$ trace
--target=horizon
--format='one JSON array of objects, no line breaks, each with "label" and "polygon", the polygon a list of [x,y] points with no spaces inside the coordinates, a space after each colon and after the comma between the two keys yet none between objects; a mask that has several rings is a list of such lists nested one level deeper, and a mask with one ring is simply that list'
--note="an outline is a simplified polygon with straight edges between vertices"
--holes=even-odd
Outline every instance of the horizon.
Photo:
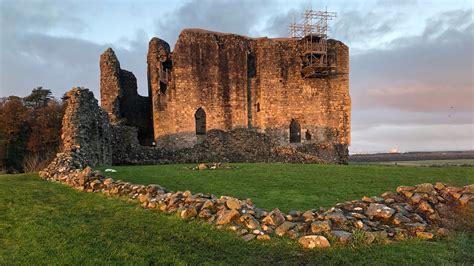
[{"label": "horizon", "polygon": [[[401,152],[420,151],[474,151],[473,42],[473,6],[463,1],[434,1],[429,4],[418,1],[373,1],[343,2],[345,1],[321,1],[313,9],[323,9],[326,3],[328,10],[338,12],[338,17],[330,23],[330,37],[344,42],[351,50],[350,92],[352,99],[352,143],[349,149],[351,154],[387,152],[394,148]],[[201,28],[205,30],[233,33],[251,37],[285,37],[287,27],[293,16],[310,7],[310,1],[261,1],[256,3],[248,1],[179,1],[165,6],[165,1],[151,2],[99,1],[92,11],[89,6],[93,2],[45,1],[19,1],[1,0],[0,97],[15,95],[23,97],[39,86],[51,90],[57,98],[72,87],[81,86],[91,89],[99,100],[99,56],[108,47],[113,47],[122,67],[136,74],[140,94],[147,96],[146,71],[146,56],[148,40],[155,36],[165,40],[173,47],[179,32],[186,28]]]}]

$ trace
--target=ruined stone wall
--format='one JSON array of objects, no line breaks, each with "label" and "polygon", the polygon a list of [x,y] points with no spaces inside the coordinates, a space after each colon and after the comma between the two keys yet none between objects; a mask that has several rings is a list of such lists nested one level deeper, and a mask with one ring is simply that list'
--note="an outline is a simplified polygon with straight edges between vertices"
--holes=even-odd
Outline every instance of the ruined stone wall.
[{"label": "ruined stone wall", "polygon": [[[112,124],[137,128],[137,133],[140,144],[150,144],[153,138],[159,148],[178,161],[192,161],[196,158],[210,158],[206,154],[213,154],[216,159],[227,158],[236,158],[240,156],[224,156],[215,150],[218,146],[208,145],[205,156],[188,156],[184,159],[179,154],[194,154],[208,143],[215,142],[207,132],[214,130],[222,132],[219,142],[224,143],[228,150],[241,149],[253,149],[269,143],[255,144],[252,140],[242,144],[254,143],[251,146],[230,147],[227,143],[240,143],[232,138],[241,138],[235,134],[237,129],[247,129],[250,137],[255,137],[254,132],[265,135],[272,145],[267,147],[270,155],[252,161],[273,161],[282,154],[290,156],[280,161],[299,161],[300,155],[304,153],[309,162],[347,163],[350,137],[349,54],[348,48],[340,41],[328,40],[328,57],[338,67],[332,75],[313,78],[302,77],[304,47],[301,40],[284,38],[279,39],[257,38],[193,29],[181,31],[173,53],[165,41],[155,38],[150,41],[147,62],[149,98],[138,95],[135,78],[132,73],[121,69],[114,52],[109,48],[101,57],[101,92],[102,106],[109,114]],[[295,125],[299,130],[298,141],[290,141],[290,125]]]},{"label": "ruined stone wall", "polygon": [[[190,29],[182,31],[173,52],[169,53],[169,47],[164,41],[155,39],[150,42],[150,49],[148,57],[148,72],[151,78],[150,92],[153,96],[154,136],[159,147],[175,150],[192,147],[205,140],[206,136],[197,135],[195,116],[197,109],[202,108],[206,114],[206,130],[215,129],[226,131],[241,128],[255,129],[259,132],[267,134],[282,146],[321,155],[330,162],[343,162],[347,160],[347,148],[350,142],[350,98],[348,89],[349,83],[349,56],[347,46],[338,41],[329,40],[329,49],[337,66],[337,75],[320,78],[303,78],[301,74],[302,65],[300,41],[293,39],[272,39],[264,38],[254,39],[232,34],[227,34]],[[171,61],[171,74],[165,92],[156,80],[157,72],[162,69],[164,61]],[[301,143],[289,143],[289,127],[292,120],[297,121],[301,128]]]},{"label": "ruined stone wall", "polygon": [[100,81],[101,106],[108,113],[112,124],[120,124],[137,128],[138,139],[142,145],[150,145],[153,141],[153,134],[151,102],[149,97],[140,96],[137,91],[137,81],[133,73],[120,68],[120,64],[113,50],[109,48],[100,56],[100,72],[101,70]]},{"label": "ruined stone wall", "polygon": [[83,159],[80,163],[84,166],[111,165],[113,160],[112,157],[112,150],[111,145],[113,137],[113,132],[110,126],[108,115],[98,105],[98,103],[91,91],[81,88],[74,88],[65,94],[67,98],[67,105],[63,119],[62,136],[61,136],[64,148],[63,153],[70,154],[74,154]]},{"label": "ruined stone wall", "polygon": [[[298,41],[286,39],[277,40],[267,39],[258,39],[255,45],[257,75],[253,83],[252,107],[253,126],[272,134],[279,140],[281,145],[289,144],[289,125],[293,118],[301,127],[301,143],[331,144],[335,143],[347,145],[350,141],[350,98],[348,89],[349,83],[348,71],[349,73],[348,48],[342,42],[329,40],[330,49],[335,50],[337,66],[337,75],[320,78],[301,78],[301,71],[302,62],[299,54],[302,48]],[[306,140],[306,132],[311,136]]]}]

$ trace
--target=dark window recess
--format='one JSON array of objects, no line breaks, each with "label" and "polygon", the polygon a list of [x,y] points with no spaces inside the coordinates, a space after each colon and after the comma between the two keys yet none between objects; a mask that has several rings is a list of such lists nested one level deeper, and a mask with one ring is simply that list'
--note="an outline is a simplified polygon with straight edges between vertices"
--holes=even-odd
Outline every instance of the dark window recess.
[{"label": "dark window recess", "polygon": [[206,133],[206,115],[205,111],[201,108],[200,108],[196,111],[195,116],[195,121],[196,131],[196,135],[205,135]]},{"label": "dark window recess", "polygon": [[260,105],[258,102],[256,106],[256,111],[259,112],[260,112]]},{"label": "dark window recess", "polygon": [[256,59],[254,53],[252,52],[247,55],[247,76],[248,78],[252,78],[256,77],[257,72],[256,69]]},{"label": "dark window recess", "polygon": [[160,94],[166,94],[167,86],[168,85],[162,82],[159,83],[160,87]]},{"label": "dark window recess", "polygon": [[293,118],[290,124],[290,143],[300,143],[301,141],[301,129],[300,124],[295,120]]},{"label": "dark window recess", "polygon": [[310,130],[306,130],[305,137],[306,140],[311,140],[312,136],[310,132],[308,131]]}]

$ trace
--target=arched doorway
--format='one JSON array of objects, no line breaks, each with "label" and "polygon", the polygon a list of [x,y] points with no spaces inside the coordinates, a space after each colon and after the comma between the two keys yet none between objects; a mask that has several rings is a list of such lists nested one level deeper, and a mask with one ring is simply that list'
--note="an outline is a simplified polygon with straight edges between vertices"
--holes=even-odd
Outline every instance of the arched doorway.
[{"label": "arched doorway", "polygon": [[296,120],[292,119],[290,125],[290,143],[300,143],[301,141],[301,129],[300,125]]},{"label": "arched doorway", "polygon": [[196,135],[205,135],[206,133],[206,115],[205,111],[201,108],[199,108],[195,113],[195,123]]}]

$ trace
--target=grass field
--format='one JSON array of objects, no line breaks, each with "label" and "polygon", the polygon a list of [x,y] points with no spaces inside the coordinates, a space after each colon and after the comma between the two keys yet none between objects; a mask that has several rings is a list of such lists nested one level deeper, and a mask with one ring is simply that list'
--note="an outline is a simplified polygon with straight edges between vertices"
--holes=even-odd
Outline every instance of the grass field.
[{"label": "grass field", "polygon": [[[444,264],[463,263],[469,265],[474,264],[474,232],[457,233],[444,240],[434,242],[410,240],[388,245],[382,245],[338,247],[320,251],[304,251],[293,241],[283,238],[274,238],[268,242],[253,241],[246,243],[232,232],[221,230],[199,221],[186,222],[174,216],[140,208],[137,203],[131,203],[122,198],[113,198],[97,193],[82,193],[60,184],[40,180],[35,174],[25,175],[0,175],[0,265],[17,264],[179,264],[323,264],[375,264],[379,265],[416,264]],[[413,184],[423,182],[443,181],[456,185],[474,183],[474,169],[467,167],[444,167],[440,168],[387,166],[329,166],[274,164],[238,164],[236,169],[197,172],[185,169],[183,165],[125,167],[113,167],[119,171],[114,176],[138,183],[158,183],[174,190],[190,189],[195,192],[207,192],[252,198],[257,205],[269,208],[282,205],[284,210],[293,209],[305,209],[321,205],[332,205],[338,201],[356,198],[362,195],[374,195],[402,184]]]},{"label": "grass field", "polygon": [[306,210],[323,206],[328,207],[336,203],[360,198],[364,196],[375,196],[389,190],[394,191],[398,185],[413,185],[426,182],[442,181],[452,185],[459,186],[474,183],[474,167],[425,167],[358,165],[343,166],[339,165],[289,164],[227,164],[237,168],[199,171],[187,169],[193,165],[181,165],[119,166],[113,167],[118,173],[105,173],[112,177],[140,184],[159,184],[173,191],[184,190],[213,193],[217,195],[228,195],[243,198],[251,198],[257,206],[269,209],[278,208],[286,212],[293,209]]}]

